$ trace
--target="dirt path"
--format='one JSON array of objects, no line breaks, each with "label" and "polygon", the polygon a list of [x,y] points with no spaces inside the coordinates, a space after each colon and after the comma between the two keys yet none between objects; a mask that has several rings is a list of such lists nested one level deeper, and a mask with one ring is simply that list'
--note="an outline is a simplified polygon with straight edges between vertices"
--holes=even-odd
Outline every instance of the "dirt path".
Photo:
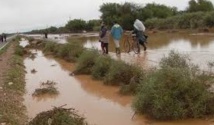
[{"label": "dirt path", "polygon": [[[22,95],[24,94],[19,91],[20,90],[11,89],[10,86],[12,86],[13,83],[11,83],[7,81],[11,79],[8,78],[9,75],[7,74],[11,72],[8,72],[15,67],[10,63],[14,63],[11,60],[12,57],[13,59],[15,45],[13,44],[15,43],[11,43],[7,49],[4,53],[0,55],[0,125],[24,125],[26,120],[25,118],[26,118],[24,111],[24,107],[22,103],[23,99]],[[19,71],[15,71],[16,73],[20,73]],[[19,77],[18,79],[20,79]],[[23,78],[24,80],[24,77]]]}]

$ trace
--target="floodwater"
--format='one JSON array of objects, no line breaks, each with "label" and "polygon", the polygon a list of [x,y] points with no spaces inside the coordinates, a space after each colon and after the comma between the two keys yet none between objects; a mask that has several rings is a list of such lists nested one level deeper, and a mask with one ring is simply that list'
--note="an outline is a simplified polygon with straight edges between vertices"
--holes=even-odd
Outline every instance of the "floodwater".
[{"label": "floodwater", "polygon": [[[116,56],[115,52],[115,48],[112,39],[110,39],[109,46],[110,55],[114,58],[124,60],[124,61],[129,63],[133,63],[147,67],[153,66],[157,66],[162,57],[167,56],[170,51],[174,50],[180,53],[188,55],[193,63],[198,64],[201,69],[205,70],[209,70],[207,64],[209,62],[213,62],[214,60],[214,33],[194,33],[196,34],[185,32],[167,33],[161,32],[163,33],[150,33],[146,35],[150,36],[148,38],[147,50],[145,53],[142,48],[140,54],[134,54],[134,52],[127,53],[123,52],[123,49],[122,50],[122,52],[121,56]],[[69,36],[74,39],[82,42],[86,48],[94,48],[100,50],[101,50],[100,44],[98,41],[98,33],[85,33],[81,34],[60,34],[49,35],[50,39],[60,43],[66,43]],[[121,44],[121,49],[122,47],[123,48],[123,40],[122,39]],[[33,35],[37,37],[40,35]],[[40,37],[42,37],[41,34]]]},{"label": "floodwater", "polygon": [[[196,64],[199,65],[200,68],[204,70],[208,70],[207,63],[209,62],[213,62],[214,60],[214,33],[197,33],[193,34],[184,32],[186,33],[162,33],[148,34],[148,42],[147,47],[148,47],[146,52],[144,52],[142,47],[140,54],[134,54],[134,52],[126,53],[122,52],[121,56],[117,57],[115,53],[111,53],[109,54],[115,58],[118,58],[127,62],[135,63],[139,65],[146,66],[157,66],[162,57],[167,56],[170,51],[173,50],[182,54],[188,55],[191,61]],[[96,48],[101,51],[100,43],[98,42],[98,38],[96,39],[85,38],[83,41],[86,48]],[[114,44],[113,43],[111,39],[109,44],[110,52],[114,52]],[[123,40],[122,39],[121,44],[121,48],[123,48]]]},{"label": "floodwater", "polygon": [[[37,113],[51,109],[54,106],[61,106],[65,104],[67,108],[75,108],[79,114],[85,117],[88,122],[92,125],[149,125],[147,124],[156,125],[211,125],[212,121],[211,119],[207,120],[191,120],[179,121],[161,122],[147,119],[145,116],[140,116],[136,115],[133,119],[131,119],[134,113],[131,107],[131,104],[133,97],[129,96],[123,96],[118,94],[118,87],[104,86],[102,82],[93,80],[89,75],[70,76],[69,73],[74,70],[75,65],[59,59],[55,59],[51,57],[45,57],[41,51],[32,50],[32,53],[36,53],[36,59],[25,58],[24,63],[27,72],[25,77],[26,81],[26,93],[24,97],[24,103],[27,108],[28,116],[31,118],[35,117]],[[33,97],[32,94],[34,90],[40,87],[40,83],[47,81],[47,80],[57,82],[56,86],[59,91],[59,96],[49,96]],[[33,74],[30,70],[35,69],[37,72]]]}]

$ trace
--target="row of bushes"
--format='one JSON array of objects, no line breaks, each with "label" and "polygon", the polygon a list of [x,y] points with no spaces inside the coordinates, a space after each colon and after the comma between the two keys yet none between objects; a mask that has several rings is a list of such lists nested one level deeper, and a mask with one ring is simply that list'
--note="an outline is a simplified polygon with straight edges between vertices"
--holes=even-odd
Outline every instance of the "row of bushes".
[{"label": "row of bushes", "polygon": [[178,15],[166,18],[167,19],[161,19],[155,18],[149,19],[145,21],[145,24],[148,29],[182,29],[190,29],[201,28],[214,27],[214,11],[210,12],[205,12],[187,13]]},{"label": "row of bushes", "polygon": [[[96,79],[103,80],[105,85],[121,85],[121,92],[124,94],[131,93],[135,93],[135,90],[136,86],[133,89],[133,85],[132,87],[129,87],[130,84],[137,85],[140,82],[136,82],[138,81],[142,78],[143,80],[143,70],[140,68],[136,66],[128,64],[120,60],[115,60],[108,56],[104,56],[99,54],[98,51],[94,50],[85,50],[79,58],[77,62],[77,65],[75,73],[78,74],[91,74],[94,79]],[[133,82],[135,81],[136,83]]]},{"label": "row of bushes", "polygon": [[[125,62],[121,61],[117,61],[107,56],[100,55],[97,50],[85,50],[80,42],[70,42],[66,44],[59,44],[55,42],[47,41],[45,41],[41,44],[39,44],[39,48],[40,48],[47,54],[52,54],[56,56],[72,62],[77,62],[77,66],[75,71],[73,72],[76,74],[90,74],[92,75],[94,79],[104,80],[104,84],[111,85],[121,85],[122,87],[121,92],[125,94],[131,93],[135,93],[135,89],[137,86],[139,79],[143,77],[143,72],[139,67],[127,64]],[[31,46],[35,46],[31,44]],[[130,83],[132,83],[131,85],[130,87]]]},{"label": "row of bushes", "polygon": [[[203,117],[214,113],[214,109],[212,105],[214,104],[214,97],[213,93],[210,88],[212,84],[213,79],[212,75],[204,72],[200,71],[198,67],[190,62],[188,58],[172,51],[168,57],[164,57],[160,62],[159,68],[146,73],[143,69],[133,65],[127,64],[124,62],[119,60],[115,60],[107,56],[100,55],[97,50],[85,50],[78,54],[78,56],[74,56],[77,62],[77,66],[74,74],[91,74],[93,78],[103,80],[104,84],[111,85],[117,85],[121,86],[121,93],[135,93],[136,95],[135,101],[133,103],[133,107],[137,113],[142,113],[157,119],[173,119],[194,118]],[[61,48],[58,44],[52,43],[46,43],[43,50],[51,52],[55,54],[59,54]],[[72,49],[66,49],[68,54],[68,52],[72,53],[72,51],[76,52],[76,47]],[[69,43],[71,48],[73,44]],[[73,57],[73,54],[69,55]]]}]

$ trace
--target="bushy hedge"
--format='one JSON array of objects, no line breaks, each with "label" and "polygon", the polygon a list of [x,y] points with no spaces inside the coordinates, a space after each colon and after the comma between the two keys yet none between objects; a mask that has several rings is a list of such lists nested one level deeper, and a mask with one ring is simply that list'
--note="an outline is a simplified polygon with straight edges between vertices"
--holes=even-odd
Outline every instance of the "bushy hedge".
[{"label": "bushy hedge", "polygon": [[167,19],[162,19],[154,18],[146,20],[145,23],[146,27],[150,29],[184,29],[191,29],[202,28],[213,27],[214,25],[214,13],[213,11],[211,12],[204,12],[186,13],[182,14],[166,18]]},{"label": "bushy hedge", "polygon": [[126,62],[120,61],[113,61],[111,64],[110,68],[104,79],[104,83],[106,84],[115,85],[128,85],[133,77],[142,77],[139,75],[143,74],[141,73],[142,71],[140,67],[139,69],[139,67],[128,64],[124,63]]},{"label": "bushy hedge", "polygon": [[71,61],[75,62],[77,59],[82,53],[84,49],[82,44],[78,42],[75,42],[75,41],[64,44],[60,44],[50,41],[45,41],[43,47],[44,45],[43,49],[45,53],[52,53],[57,56],[61,58],[68,60],[66,61]]},{"label": "bushy hedge", "polygon": [[65,59],[69,61],[76,61],[79,56],[81,55],[83,51],[83,47],[80,43],[76,42],[69,42],[71,43],[64,44],[59,46],[58,50],[57,55],[58,56]]},{"label": "bushy hedge", "polygon": [[214,112],[213,104],[214,96],[208,89],[209,89],[212,77],[207,74],[200,72],[198,68],[192,64],[187,61],[185,61],[185,57],[180,56],[179,53],[171,52],[168,57],[163,58],[160,63],[160,69],[156,70],[150,74],[148,76],[145,80],[141,82],[140,86],[138,88],[138,92],[134,102],[133,106],[136,112],[142,113],[157,119],[176,119],[191,118],[195,118],[202,117],[206,115],[213,114]]},{"label": "bushy hedge", "polygon": [[92,74],[93,78],[98,79],[104,79],[104,78],[108,72],[111,64],[114,60],[112,59],[108,56],[98,56],[100,57],[96,58],[94,66],[92,68]]},{"label": "bushy hedge", "polygon": [[77,61],[77,64],[75,72],[77,74],[91,74],[92,70],[93,65],[94,66],[96,58],[98,58],[99,54],[97,50],[85,50],[80,56]]}]

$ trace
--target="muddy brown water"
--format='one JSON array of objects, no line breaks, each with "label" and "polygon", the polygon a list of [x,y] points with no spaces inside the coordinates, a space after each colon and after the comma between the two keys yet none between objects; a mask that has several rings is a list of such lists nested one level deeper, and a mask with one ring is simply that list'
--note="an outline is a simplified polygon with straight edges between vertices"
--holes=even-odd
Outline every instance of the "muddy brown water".
[{"label": "muddy brown water", "polygon": [[[206,120],[187,120],[163,122],[156,121],[148,119],[144,116],[135,115],[134,119],[131,119],[134,113],[131,107],[131,103],[133,98],[132,96],[123,96],[118,94],[118,87],[106,86],[103,85],[102,81],[94,81],[91,77],[87,75],[71,76],[68,74],[73,70],[75,65],[64,61],[59,59],[55,59],[51,57],[45,57],[41,51],[34,50],[31,52],[36,53],[36,57],[34,60],[27,58],[23,61],[27,72],[25,77],[26,81],[26,93],[24,97],[24,103],[27,108],[27,111],[29,118],[33,118],[39,113],[50,109],[54,106],[61,106],[67,104],[65,107],[71,108],[75,108],[79,114],[85,117],[88,122],[92,125],[146,125],[150,124],[155,125],[212,125],[212,119]],[[58,83],[56,86],[60,93],[58,96],[50,96],[46,95],[41,97],[32,97],[32,93],[33,93],[35,89],[40,87],[40,83],[48,80],[54,81]],[[35,74],[30,73],[33,68],[37,71]]]},{"label": "muddy brown water", "polygon": [[[208,62],[213,62],[214,60],[214,33],[195,33],[183,32],[169,33],[165,33],[161,32],[163,33],[158,33],[148,34],[148,45],[147,43],[148,48],[146,52],[142,51],[144,49],[141,49],[141,53],[139,54],[134,54],[133,52],[127,53],[123,52],[123,45],[124,37],[123,39],[120,44],[121,44],[122,53],[119,57],[113,52],[115,52],[115,48],[112,39],[110,39],[109,46],[110,55],[114,58],[123,60],[129,63],[133,63],[144,66],[148,67],[153,66],[158,66],[158,64],[162,57],[167,56],[170,51],[174,50],[180,53],[188,55],[193,63],[197,64],[200,68],[204,70],[209,71],[209,67],[207,65]],[[98,41],[98,34],[96,33],[88,33],[84,34],[63,34],[59,35],[55,34],[53,35],[49,35],[50,39],[60,43],[65,43],[66,39],[70,36],[75,40],[78,40],[82,42],[86,48],[95,48],[99,50],[101,50],[100,44]],[[40,35],[35,35],[35,37],[36,37]]]},{"label": "muddy brown water", "polygon": [[[127,62],[132,62],[140,65],[147,66],[157,66],[162,57],[167,56],[170,51],[173,50],[182,54],[188,55],[192,62],[198,65],[202,69],[208,71],[209,69],[207,65],[208,62],[213,62],[214,60],[214,33],[190,33],[184,32],[186,33],[162,33],[148,34],[148,41],[147,47],[148,47],[146,52],[144,52],[142,47],[140,54],[135,54],[132,52],[128,53],[122,52],[121,56],[120,57],[116,57],[115,53],[111,53],[109,54],[115,58],[118,58]],[[84,46],[87,48],[96,48],[101,51],[100,42],[99,44],[98,39],[85,37],[85,38],[81,40],[84,42]],[[110,52],[114,52],[115,51],[113,42],[111,39],[109,44]],[[121,41],[121,47],[123,51],[123,45],[124,37]]]}]

